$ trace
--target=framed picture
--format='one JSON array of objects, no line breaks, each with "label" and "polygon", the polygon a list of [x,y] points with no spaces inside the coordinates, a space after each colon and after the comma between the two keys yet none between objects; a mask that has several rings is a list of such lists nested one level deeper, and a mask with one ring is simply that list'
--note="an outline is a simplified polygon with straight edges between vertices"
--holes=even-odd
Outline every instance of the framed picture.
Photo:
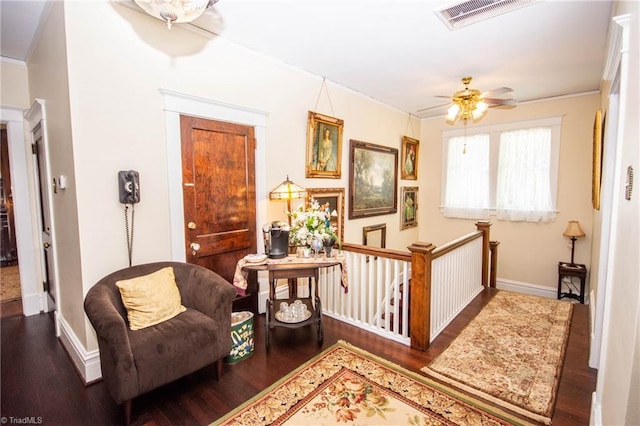
[{"label": "framed picture", "polygon": [[306,178],[341,178],[342,139],[343,131],[343,120],[309,111],[308,115],[306,161]]},{"label": "framed picture", "polygon": [[401,230],[413,227],[417,227],[418,191],[418,187],[402,187],[401,196]]},{"label": "framed picture", "polygon": [[354,140],[350,140],[349,204],[349,219],[353,219],[379,215],[392,214],[397,212],[398,149]]},{"label": "framed picture", "polygon": [[407,180],[417,180],[418,172],[418,155],[419,141],[415,139],[405,136],[402,137],[401,173],[401,178]]},{"label": "framed picture", "polygon": [[592,170],[592,205],[595,210],[600,210],[600,189],[601,181],[602,159],[602,133],[603,129],[602,122],[602,111],[597,109],[594,121],[593,136],[593,147]]},{"label": "framed picture", "polygon": [[380,224],[363,227],[363,245],[382,248],[386,248],[386,224],[382,223],[384,224]]},{"label": "framed picture", "polygon": [[316,200],[321,206],[327,204],[331,212],[336,211],[338,216],[331,216],[331,224],[335,227],[340,242],[344,241],[343,237],[344,233],[344,206],[345,188],[307,188],[308,202],[312,199]]}]

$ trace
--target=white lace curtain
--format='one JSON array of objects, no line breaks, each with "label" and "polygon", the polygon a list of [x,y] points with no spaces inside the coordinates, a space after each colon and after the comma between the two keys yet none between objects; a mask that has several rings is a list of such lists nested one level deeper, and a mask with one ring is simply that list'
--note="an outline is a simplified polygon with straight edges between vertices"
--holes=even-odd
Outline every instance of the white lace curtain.
[{"label": "white lace curtain", "polygon": [[489,169],[490,161],[490,136],[485,133],[464,137],[453,137],[448,140],[446,186],[443,213],[446,217],[451,217],[475,219],[489,219],[490,207]]},{"label": "white lace curtain", "polygon": [[552,204],[550,178],[551,156],[551,128],[535,128],[504,132],[500,136],[500,143],[496,198],[496,218],[518,221],[548,221],[556,219]]}]

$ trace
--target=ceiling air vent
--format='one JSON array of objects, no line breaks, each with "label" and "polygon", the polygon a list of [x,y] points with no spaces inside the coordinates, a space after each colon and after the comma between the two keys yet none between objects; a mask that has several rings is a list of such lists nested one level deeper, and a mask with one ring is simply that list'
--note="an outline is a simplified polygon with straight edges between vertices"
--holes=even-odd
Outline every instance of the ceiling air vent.
[{"label": "ceiling air vent", "polygon": [[519,8],[534,4],[542,0],[468,0],[466,1],[458,1],[444,5],[444,6],[434,10],[434,12],[445,24],[449,29],[454,30],[509,12]]}]

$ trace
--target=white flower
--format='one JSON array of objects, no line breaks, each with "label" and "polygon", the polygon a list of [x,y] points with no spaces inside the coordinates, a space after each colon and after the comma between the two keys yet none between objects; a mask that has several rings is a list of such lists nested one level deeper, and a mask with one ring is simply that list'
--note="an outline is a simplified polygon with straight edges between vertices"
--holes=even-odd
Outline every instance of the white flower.
[{"label": "white flower", "polygon": [[330,212],[328,204],[322,206],[313,198],[306,211],[302,205],[295,211],[286,213],[292,218],[290,230],[290,243],[297,246],[304,245],[310,246],[314,240],[331,241],[337,242],[337,237],[335,228],[330,224],[330,218],[337,215],[337,211]]}]

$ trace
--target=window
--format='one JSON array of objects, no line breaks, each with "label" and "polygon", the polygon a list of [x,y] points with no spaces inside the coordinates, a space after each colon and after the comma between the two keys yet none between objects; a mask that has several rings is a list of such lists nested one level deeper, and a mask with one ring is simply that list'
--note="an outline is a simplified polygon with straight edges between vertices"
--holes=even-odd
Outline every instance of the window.
[{"label": "window", "polygon": [[491,214],[500,219],[519,221],[551,221],[555,219],[556,192],[561,119],[553,118],[481,127],[468,127],[466,137],[463,130],[443,132],[443,212],[446,217],[488,219]]}]

